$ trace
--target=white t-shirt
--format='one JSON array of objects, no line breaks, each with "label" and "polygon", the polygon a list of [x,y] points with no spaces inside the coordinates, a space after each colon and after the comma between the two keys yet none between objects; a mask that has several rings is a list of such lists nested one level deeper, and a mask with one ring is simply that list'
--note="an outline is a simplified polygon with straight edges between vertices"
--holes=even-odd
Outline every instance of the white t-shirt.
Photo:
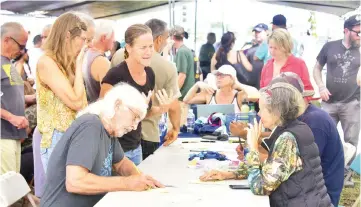
[{"label": "white t-shirt", "polygon": [[33,88],[36,89],[36,67],[39,59],[43,54],[43,50],[39,48],[31,48],[30,50],[29,48],[28,54],[29,58],[30,74],[28,74],[28,78],[29,77],[33,78],[35,83],[34,82]]}]

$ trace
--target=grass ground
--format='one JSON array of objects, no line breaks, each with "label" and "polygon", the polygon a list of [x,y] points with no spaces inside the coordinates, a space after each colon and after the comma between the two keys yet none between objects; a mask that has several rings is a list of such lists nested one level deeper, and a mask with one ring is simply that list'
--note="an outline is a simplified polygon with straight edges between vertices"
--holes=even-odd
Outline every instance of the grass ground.
[{"label": "grass ground", "polygon": [[[360,194],[360,176],[356,174],[355,173],[352,177],[353,181],[354,181],[355,185],[352,189],[352,187],[344,187],[343,191],[342,191],[340,200],[339,204],[340,206],[351,207],[354,203]],[[360,207],[360,205],[357,206]]]}]

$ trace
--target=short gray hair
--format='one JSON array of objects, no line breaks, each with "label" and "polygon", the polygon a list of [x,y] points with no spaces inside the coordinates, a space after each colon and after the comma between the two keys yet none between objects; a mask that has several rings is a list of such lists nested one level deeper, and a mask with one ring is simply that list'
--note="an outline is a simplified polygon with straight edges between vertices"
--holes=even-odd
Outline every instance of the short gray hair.
[{"label": "short gray hair", "polygon": [[47,30],[51,31],[49,30],[51,30],[52,24],[49,24],[45,26],[42,31],[43,32]]},{"label": "short gray hair", "polygon": [[[140,120],[144,119],[147,112],[147,108],[148,106],[145,99],[141,93],[135,88],[126,83],[119,83],[106,93],[103,99],[101,99],[91,104],[77,114],[77,118],[85,114],[90,114],[101,115],[105,117],[106,119],[110,119],[114,117],[115,113],[115,104],[118,100],[122,101],[122,104],[126,106],[131,107],[139,111]],[[128,94],[132,94],[131,96]]]},{"label": "short gray hair", "polygon": [[3,38],[3,36],[10,33],[15,36],[22,34],[21,33],[21,32],[25,31],[24,27],[20,24],[16,22],[8,22],[1,25],[1,38]]},{"label": "short gray hair", "polygon": [[146,25],[150,28],[152,32],[153,40],[154,40],[164,33],[167,29],[167,23],[161,20],[157,19],[150,19],[144,24]]},{"label": "short gray hair", "polygon": [[95,31],[94,40],[97,41],[101,38],[102,35],[106,35],[106,38],[109,39],[114,31],[113,26],[113,22],[110,20],[97,20],[95,24]]},{"label": "short gray hair", "polygon": [[93,18],[87,14],[80,12],[72,12],[76,15],[86,24],[87,28],[93,27],[93,28],[95,27],[95,23]]},{"label": "short gray hair", "polygon": [[290,84],[280,82],[282,83],[278,83],[272,84],[260,90],[261,97],[265,100],[266,107],[269,112],[279,118],[278,123],[276,124],[283,126],[289,122],[295,120],[299,116],[305,111],[305,103],[301,93],[295,87]]}]

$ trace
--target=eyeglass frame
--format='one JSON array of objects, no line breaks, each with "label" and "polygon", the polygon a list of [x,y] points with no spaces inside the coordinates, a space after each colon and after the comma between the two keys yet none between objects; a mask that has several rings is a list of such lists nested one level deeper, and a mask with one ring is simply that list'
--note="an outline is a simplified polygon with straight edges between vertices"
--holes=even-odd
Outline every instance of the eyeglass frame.
[{"label": "eyeglass frame", "polygon": [[348,28],[349,31],[354,32],[360,37],[361,31],[357,31],[359,32],[353,30],[353,29]]},{"label": "eyeglass frame", "polygon": [[22,51],[26,51],[26,45],[22,45],[16,40],[12,37],[8,37],[11,39],[17,44],[21,52]]}]

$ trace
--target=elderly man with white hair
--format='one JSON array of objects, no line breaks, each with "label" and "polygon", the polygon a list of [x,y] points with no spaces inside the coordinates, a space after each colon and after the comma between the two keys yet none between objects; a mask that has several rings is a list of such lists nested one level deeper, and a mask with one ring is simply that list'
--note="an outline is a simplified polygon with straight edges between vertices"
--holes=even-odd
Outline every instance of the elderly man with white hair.
[{"label": "elderly man with white hair", "polygon": [[[112,88],[102,99],[90,105],[78,114],[77,118],[66,132],[56,146],[49,161],[46,184],[41,202],[41,206],[45,207],[50,206],[54,207],[83,206],[93,206],[103,197],[105,193],[113,191],[142,191],[152,188],[165,187],[150,176],[142,174],[130,160],[126,157],[116,137],[121,137],[126,133],[137,128],[139,122],[145,117],[147,110],[147,103],[151,97],[145,98],[138,90],[127,84],[121,83]],[[116,172],[120,176],[112,176],[112,166]]]},{"label": "elderly man with white hair", "polygon": [[100,84],[102,80],[107,73],[110,68],[110,63],[107,57],[106,58],[104,53],[112,49],[114,42],[114,36],[113,23],[109,20],[98,20],[95,25],[95,35],[92,44],[92,48],[89,48],[85,55],[83,66],[83,75],[87,96],[88,102],[90,103],[94,102],[99,98],[100,88]]}]

